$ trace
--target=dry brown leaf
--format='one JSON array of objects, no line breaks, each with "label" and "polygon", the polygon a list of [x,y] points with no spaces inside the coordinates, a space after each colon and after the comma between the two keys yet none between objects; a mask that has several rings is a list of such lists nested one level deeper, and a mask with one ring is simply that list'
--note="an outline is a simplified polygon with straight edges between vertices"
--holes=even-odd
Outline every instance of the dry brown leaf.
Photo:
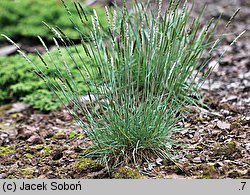
[{"label": "dry brown leaf", "polygon": [[229,129],[230,129],[230,126],[232,126],[228,123],[220,121],[217,122],[217,127],[224,130]]}]

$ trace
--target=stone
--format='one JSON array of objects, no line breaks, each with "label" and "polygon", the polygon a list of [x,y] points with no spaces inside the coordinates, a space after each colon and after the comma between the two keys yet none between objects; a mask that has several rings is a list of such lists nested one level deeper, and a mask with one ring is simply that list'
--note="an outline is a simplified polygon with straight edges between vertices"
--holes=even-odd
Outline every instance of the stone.
[{"label": "stone", "polygon": [[17,138],[20,139],[25,140],[31,137],[31,136],[35,133],[31,131],[23,128],[22,129],[18,129],[18,133]]},{"label": "stone", "polygon": [[201,163],[202,162],[200,157],[195,157],[192,161],[195,163]]},{"label": "stone", "polygon": [[31,143],[32,145],[37,144],[39,144],[43,143],[43,142],[42,138],[38,135],[32,135],[27,141]]},{"label": "stone", "polygon": [[29,108],[29,105],[19,102],[13,104],[11,109],[6,111],[6,114],[10,114],[17,113],[21,112]]},{"label": "stone", "polygon": [[7,46],[0,48],[0,56],[5,56],[15,53],[17,51],[17,47],[13,45],[9,45],[11,46]]}]

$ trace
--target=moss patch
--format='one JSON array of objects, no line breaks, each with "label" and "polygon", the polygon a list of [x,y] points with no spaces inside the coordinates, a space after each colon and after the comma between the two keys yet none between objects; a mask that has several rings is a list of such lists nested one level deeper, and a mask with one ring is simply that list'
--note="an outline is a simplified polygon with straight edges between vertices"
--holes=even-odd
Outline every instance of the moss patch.
[{"label": "moss patch", "polygon": [[82,159],[74,164],[72,167],[72,168],[74,172],[79,172],[77,173],[82,172],[90,171],[93,170],[91,171],[97,170],[102,168],[102,166],[91,159],[89,158],[85,158],[83,159]]},{"label": "moss patch", "polygon": [[22,175],[27,176],[28,176],[32,175],[33,171],[31,168],[23,168],[25,169],[21,169],[20,172],[22,172]]},{"label": "moss patch", "polygon": [[236,158],[240,158],[241,157],[241,153],[240,149],[239,149],[234,141],[231,141],[229,142],[223,146],[219,145],[216,145],[213,149],[213,156],[220,156],[220,157],[222,156],[228,159],[232,160]]},{"label": "moss patch", "polygon": [[31,149],[39,150],[38,151],[43,149],[44,147],[44,145],[42,144],[38,144],[34,146],[30,146]]},{"label": "moss patch", "polygon": [[50,155],[53,151],[54,150],[50,147],[45,146],[42,150],[41,152],[43,153],[44,157],[46,157],[50,156]]},{"label": "moss patch", "polygon": [[218,173],[214,167],[215,166],[204,164],[200,166],[201,170],[202,170],[202,174],[201,178],[206,179],[214,179],[218,178]]},{"label": "moss patch", "polygon": [[25,158],[31,159],[35,157],[34,156],[28,153],[27,153],[22,156]]},{"label": "moss patch", "polygon": [[16,152],[15,147],[16,146],[4,146],[0,147],[0,156],[3,156],[11,154]]},{"label": "moss patch", "polygon": [[63,131],[57,133],[51,138],[54,139],[66,139],[66,137],[67,137],[65,132]]},{"label": "moss patch", "polygon": [[29,168],[25,168],[21,169],[14,169],[10,170],[11,174],[8,175],[7,179],[18,179],[22,178],[29,179],[33,178],[33,171],[34,173],[33,169]]},{"label": "moss patch", "polygon": [[168,165],[170,166],[165,166],[164,168],[168,174],[179,173],[180,172],[180,168],[176,165]]},{"label": "moss patch", "polygon": [[114,178],[119,179],[140,179],[144,177],[139,173],[140,172],[136,169],[133,169],[129,167],[123,167],[120,169],[116,172],[115,171]]},{"label": "moss patch", "polygon": [[195,165],[191,164],[187,167],[185,168],[185,172],[189,175],[191,175],[201,179],[218,179],[220,176],[220,171],[216,170],[215,165],[214,163],[201,163],[203,164],[198,164],[194,166]]}]

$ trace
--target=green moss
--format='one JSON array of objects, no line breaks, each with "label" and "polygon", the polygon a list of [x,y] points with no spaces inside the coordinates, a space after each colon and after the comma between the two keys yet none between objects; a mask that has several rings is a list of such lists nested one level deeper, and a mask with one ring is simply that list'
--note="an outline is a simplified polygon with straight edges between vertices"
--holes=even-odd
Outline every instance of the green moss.
[{"label": "green moss", "polygon": [[19,170],[18,170],[16,174],[17,177],[20,178],[25,178],[29,179],[33,178],[33,173],[34,171],[30,168],[24,168]]},{"label": "green moss", "polygon": [[30,168],[23,168],[25,169],[21,169],[20,172],[20,174],[21,172],[23,176],[31,176],[33,172],[34,171]]},{"label": "green moss", "polygon": [[66,133],[63,131],[57,133],[51,138],[54,139],[65,139],[66,137]]},{"label": "green moss", "polygon": [[236,147],[236,143],[234,141],[230,141],[227,143],[227,147],[231,149]]},{"label": "green moss", "polygon": [[28,153],[27,153],[22,156],[25,158],[31,159],[35,157],[34,156]]},{"label": "green moss", "polygon": [[215,168],[213,168],[215,167],[211,165],[207,165],[205,164],[201,166],[202,174],[201,178],[206,179],[213,179],[217,178],[218,173],[217,172]]},{"label": "green moss", "polygon": [[168,165],[170,166],[165,166],[164,168],[167,172],[172,174],[173,173],[177,173],[179,171],[179,167],[176,165]]},{"label": "green moss", "polygon": [[18,179],[18,177],[14,175],[8,175],[6,179]]},{"label": "green moss", "polygon": [[84,155],[88,155],[92,153],[94,151],[93,147],[89,146],[91,147],[87,147],[84,151]]},{"label": "green moss", "polygon": [[194,120],[199,121],[205,121],[206,119],[207,118],[198,117]]},{"label": "green moss", "polygon": [[238,117],[236,117],[229,119],[230,123],[235,126],[239,126],[243,124],[244,124],[245,119],[243,118],[245,117],[240,116]]},{"label": "green moss", "polygon": [[11,117],[12,118],[17,119],[19,117],[19,113],[14,113],[10,115]]},{"label": "green moss", "polygon": [[24,150],[27,152],[31,151],[30,150],[30,146],[27,144],[25,145],[24,146]]},{"label": "green moss", "polygon": [[74,164],[72,167],[73,171],[76,172],[84,172],[88,170],[93,170],[100,169],[102,166],[91,159],[89,158],[84,158]]},{"label": "green moss", "polygon": [[15,146],[4,146],[0,147],[0,156],[10,155],[9,154],[15,153],[16,149],[15,151]]},{"label": "green moss", "polygon": [[25,168],[21,169],[12,169],[9,171],[13,173],[9,175],[8,175],[7,179],[17,179],[24,178],[29,179],[33,178],[33,173],[34,171],[30,168]]},{"label": "green moss", "polygon": [[187,107],[181,107],[180,110],[182,112],[189,112],[191,109]]},{"label": "green moss", "polygon": [[198,145],[194,148],[198,150],[203,150],[203,147],[199,145]]},{"label": "green moss", "polygon": [[45,147],[44,146],[43,144],[38,144],[34,146],[30,146],[31,149],[40,150],[41,150]]},{"label": "green moss", "polygon": [[240,157],[241,157],[241,153],[236,144],[234,141],[231,141],[229,142],[223,146],[219,145],[216,145],[213,149],[213,155],[216,156],[224,156],[229,159],[231,159],[237,156]]},{"label": "green moss", "polygon": [[140,172],[136,169],[133,169],[129,167],[123,167],[117,171],[114,175],[114,178],[119,179],[140,179],[144,177],[139,173]]},{"label": "green moss", "polygon": [[232,170],[228,172],[228,177],[231,178],[240,178],[238,177],[242,176],[242,174],[235,170]]},{"label": "green moss", "polygon": [[189,164],[191,165],[185,167],[185,172],[191,175],[196,176],[198,177],[196,178],[207,179],[218,179],[220,175],[220,171],[217,171],[214,166],[216,164],[214,163],[200,163],[202,164],[197,164],[194,166],[193,164]]},{"label": "green moss", "polygon": [[42,150],[41,152],[42,152],[45,157],[51,156],[50,155],[53,151],[54,150],[49,147],[45,146]]}]

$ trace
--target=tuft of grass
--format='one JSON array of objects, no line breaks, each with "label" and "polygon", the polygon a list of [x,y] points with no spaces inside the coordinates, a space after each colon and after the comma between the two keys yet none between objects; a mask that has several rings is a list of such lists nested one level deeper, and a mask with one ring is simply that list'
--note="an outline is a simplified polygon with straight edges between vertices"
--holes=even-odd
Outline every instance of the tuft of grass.
[{"label": "tuft of grass", "polygon": [[[92,26],[89,30],[88,40],[82,38],[82,52],[77,48],[64,32],[50,27],[56,36],[54,40],[59,54],[58,62],[54,60],[42,39],[39,39],[47,51],[48,60],[39,55],[44,66],[40,66],[32,61],[23,53],[19,51],[35,68],[35,72],[61,100],[92,142],[87,157],[97,157],[108,166],[133,163],[138,164],[156,157],[171,158],[171,146],[174,141],[170,137],[172,133],[179,129],[177,124],[185,115],[183,106],[197,104],[199,100],[196,96],[200,85],[194,82],[199,74],[203,73],[202,79],[206,78],[211,69],[205,70],[205,66],[211,57],[209,57],[201,64],[200,60],[206,50],[210,49],[209,55],[216,49],[223,38],[223,36],[216,40],[213,39],[217,23],[213,18],[205,26],[201,25],[202,12],[198,18],[192,20],[190,15],[192,8],[187,8],[187,0],[182,7],[179,0],[172,0],[167,10],[163,12],[162,7],[162,1],[160,0],[156,11],[148,4],[144,5],[135,1],[132,10],[128,10],[125,3],[122,9],[117,7],[113,10],[106,8],[107,29],[103,27],[95,10],[90,18],[86,18],[80,4],[75,4],[76,9],[83,24],[88,20],[92,20]],[[70,64],[64,61],[65,56],[69,56],[77,70],[81,74],[82,83],[77,82],[70,69]],[[83,104],[81,93],[79,89],[81,85],[86,85],[90,101],[89,105]],[[87,66],[81,55],[86,55],[95,66]],[[71,21],[80,35],[82,26],[78,26],[69,15]],[[43,69],[45,67],[54,71],[52,79]],[[70,46],[75,47],[76,56],[68,49]],[[62,54],[59,44],[65,47],[66,53]]]}]

